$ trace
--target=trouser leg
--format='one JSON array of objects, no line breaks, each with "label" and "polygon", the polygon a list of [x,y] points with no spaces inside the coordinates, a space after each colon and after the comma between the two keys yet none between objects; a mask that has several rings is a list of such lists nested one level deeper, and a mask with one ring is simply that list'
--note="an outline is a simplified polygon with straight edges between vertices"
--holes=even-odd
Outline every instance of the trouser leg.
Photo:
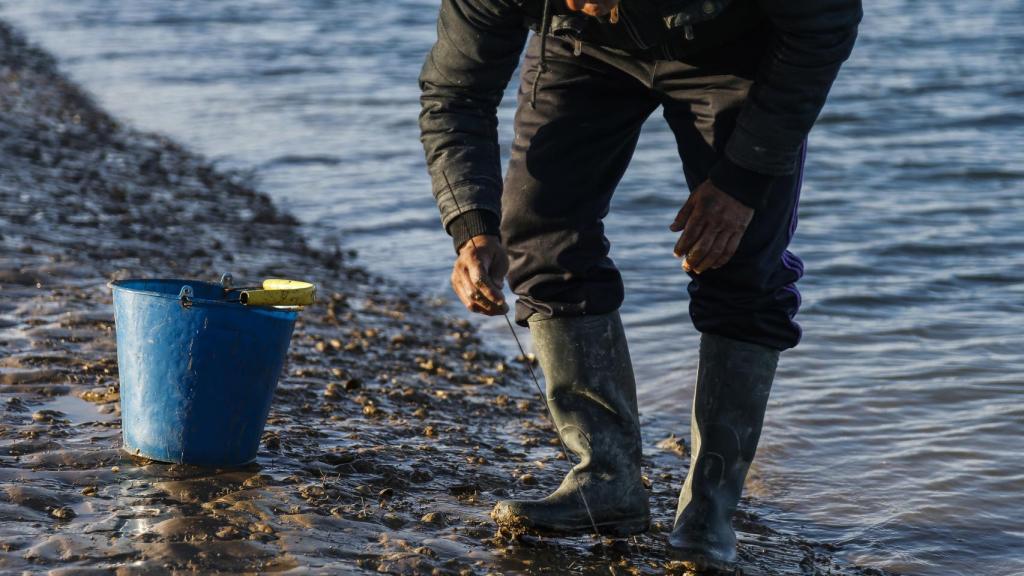
[{"label": "trouser leg", "polygon": [[[733,258],[725,266],[696,275],[692,273],[689,287],[691,320],[698,331],[783,350],[796,346],[801,336],[800,326],[793,320],[801,303],[796,283],[803,274],[803,262],[787,249],[797,225],[797,208],[802,181],[803,161],[793,173],[775,178],[764,206],[756,211]],[[741,44],[724,47],[713,54],[692,57],[689,62],[659,62],[655,88],[661,94],[665,117],[675,134],[688,185],[692,191],[707,179],[711,169],[720,159],[749,93],[767,39],[759,41],[755,35]]]},{"label": "trouser leg", "polygon": [[658,104],[641,79],[648,71],[641,62],[589,47],[578,57],[560,40],[549,40],[548,70],[537,92],[536,109],[529,105],[538,53],[538,41],[531,41],[523,68],[513,148],[503,196],[502,236],[510,257],[509,282],[517,296],[517,321],[529,325],[547,385],[547,400],[555,425],[566,446],[579,460],[555,491],[541,500],[503,500],[496,505],[491,516],[507,532],[535,531],[565,534],[596,531],[607,534],[626,535],[645,531],[649,521],[647,494],[641,481],[641,441],[634,379],[624,333],[617,311],[624,297],[621,277],[610,259],[602,222],[614,190],[631,157],[643,122]]},{"label": "trouser leg", "polygon": [[535,37],[526,51],[515,124],[515,135],[502,201],[502,236],[510,258],[509,284],[517,295],[516,320],[523,326],[529,317],[547,318],[609,313],[619,308],[623,298],[622,278],[608,255],[610,246],[601,221],[608,212],[610,199],[633,153],[642,123],[659,104],[642,79],[651,72],[648,64],[603,50],[586,47],[580,56],[574,56],[568,43],[552,38],[548,44],[548,72],[543,75],[534,110],[529,103],[539,48]]},{"label": "trouser leg", "polygon": [[[802,165],[791,175],[775,179],[763,208],[758,208],[733,258],[723,268],[690,275],[690,316],[702,336],[691,423],[692,449],[690,469],[680,493],[676,517],[669,543],[675,554],[691,568],[730,570],[736,559],[736,537],[730,522],[741,496],[746,475],[755,454],[780,351],[797,345],[801,330],[793,320],[801,301],[794,284],[803,273],[802,262],[786,249],[795,231]],[[686,61],[661,64],[656,86],[662,95],[666,118],[675,133],[690,190],[702,184],[722,155],[750,90],[763,47],[747,38],[745,43]]]}]

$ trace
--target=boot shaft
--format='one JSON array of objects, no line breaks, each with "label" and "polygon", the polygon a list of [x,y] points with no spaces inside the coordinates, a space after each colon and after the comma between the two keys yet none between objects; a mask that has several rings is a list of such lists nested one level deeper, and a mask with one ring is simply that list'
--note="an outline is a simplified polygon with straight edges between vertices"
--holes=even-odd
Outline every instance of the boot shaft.
[{"label": "boot shaft", "polygon": [[546,382],[547,401],[556,425],[568,448],[582,458],[585,464],[592,462],[615,468],[625,465],[639,469],[641,441],[635,382],[626,339],[619,314],[615,312],[609,314],[539,320],[530,322],[531,335]]},{"label": "boot shaft", "polygon": [[691,418],[692,453],[690,470],[679,498],[676,525],[706,526],[708,530],[731,531],[731,517],[741,496],[747,472],[756,452],[764,416],[778,361],[779,351],[762,346],[707,334],[702,336],[697,380]]}]

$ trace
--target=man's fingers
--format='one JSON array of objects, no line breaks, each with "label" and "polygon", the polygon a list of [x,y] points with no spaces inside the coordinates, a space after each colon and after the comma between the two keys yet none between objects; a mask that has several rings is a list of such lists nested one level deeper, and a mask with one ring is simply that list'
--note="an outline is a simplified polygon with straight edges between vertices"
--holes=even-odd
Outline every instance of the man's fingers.
[{"label": "man's fingers", "polygon": [[712,266],[721,259],[725,251],[726,246],[728,242],[728,233],[719,233],[716,237],[714,242],[708,249],[695,271],[697,274],[701,274],[714,267]]},{"label": "man's fingers", "polygon": [[742,233],[732,233],[725,242],[723,251],[716,260],[708,266],[708,269],[718,269],[727,264],[735,254],[743,235]]},{"label": "man's fingers", "polygon": [[478,296],[476,299],[484,298],[498,308],[504,307],[505,303],[503,294],[499,286],[496,285],[482,265],[476,266],[468,266],[468,279]]},{"label": "man's fingers", "polygon": [[590,16],[601,16],[607,14],[618,3],[617,0],[566,0],[567,7],[573,11],[581,11]]},{"label": "man's fingers", "polygon": [[698,217],[691,217],[688,221],[685,229],[674,247],[674,255],[678,258],[684,258],[704,234],[706,225],[703,219]]},{"label": "man's fingers", "polygon": [[709,256],[712,256],[715,249],[715,244],[720,235],[716,230],[708,229],[705,232],[692,248],[685,252],[685,260],[683,266],[687,271],[698,273],[702,272],[707,260]]},{"label": "man's fingers", "polygon": [[503,298],[499,295],[499,300],[495,302],[492,286],[490,295],[484,290],[488,289],[474,281],[471,274],[472,267],[459,266],[453,278],[453,286],[462,303],[471,311],[488,315],[498,315],[508,311]]},{"label": "man's fingers", "polygon": [[674,220],[670,226],[670,230],[674,232],[682,231],[686,226],[687,222],[692,214],[694,207],[693,196],[691,196],[679,211]]}]

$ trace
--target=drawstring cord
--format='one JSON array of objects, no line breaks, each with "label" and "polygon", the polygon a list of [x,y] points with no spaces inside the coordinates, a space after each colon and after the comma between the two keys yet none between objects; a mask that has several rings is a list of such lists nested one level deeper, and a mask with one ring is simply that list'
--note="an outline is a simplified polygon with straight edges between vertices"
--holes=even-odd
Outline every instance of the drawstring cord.
[{"label": "drawstring cord", "polygon": [[540,32],[540,54],[538,66],[534,74],[530,102],[531,109],[536,109],[536,100],[542,75],[547,72],[547,57],[546,52],[547,38],[549,31],[552,16],[551,11],[551,0],[544,1]]},{"label": "drawstring cord", "polygon": [[[552,17],[552,13],[551,0],[544,0],[540,31],[540,54],[538,66],[534,73],[532,89],[531,90],[530,105],[531,109],[536,109],[536,101],[542,75],[547,72],[547,52],[546,48]],[[611,10],[609,14],[609,20],[611,24],[617,24],[619,21],[619,7],[617,3]],[[580,53],[580,46],[578,42],[574,54],[578,56]]]}]

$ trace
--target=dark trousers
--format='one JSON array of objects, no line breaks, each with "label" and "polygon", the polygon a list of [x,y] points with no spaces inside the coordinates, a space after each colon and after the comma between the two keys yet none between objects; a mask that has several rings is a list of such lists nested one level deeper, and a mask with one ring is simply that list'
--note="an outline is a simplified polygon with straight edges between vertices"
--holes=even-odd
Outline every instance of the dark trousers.
[{"label": "dark trousers", "polygon": [[[609,209],[611,197],[633,154],[644,120],[660,106],[675,136],[687,183],[692,191],[704,181],[721,155],[750,88],[759,61],[767,49],[764,41],[749,37],[744,43],[678,61],[647,60],[588,45],[576,57],[569,42],[554,38],[548,41],[548,70],[542,77],[534,109],[528,104],[539,53],[539,38],[530,40],[523,66],[513,147],[502,199],[502,236],[510,257],[509,285],[518,296],[516,318],[523,325],[530,316],[553,317],[608,313],[619,308],[625,295],[621,276],[611,259],[602,221]],[[801,327],[793,321],[801,300],[794,284],[803,274],[803,263],[786,249],[796,228],[796,212],[803,170],[802,164],[793,175],[775,178],[765,207],[757,210],[732,260],[721,268],[690,276],[690,317],[699,332],[719,335],[783,350],[799,343]],[[655,225],[667,227],[674,213]]]}]

